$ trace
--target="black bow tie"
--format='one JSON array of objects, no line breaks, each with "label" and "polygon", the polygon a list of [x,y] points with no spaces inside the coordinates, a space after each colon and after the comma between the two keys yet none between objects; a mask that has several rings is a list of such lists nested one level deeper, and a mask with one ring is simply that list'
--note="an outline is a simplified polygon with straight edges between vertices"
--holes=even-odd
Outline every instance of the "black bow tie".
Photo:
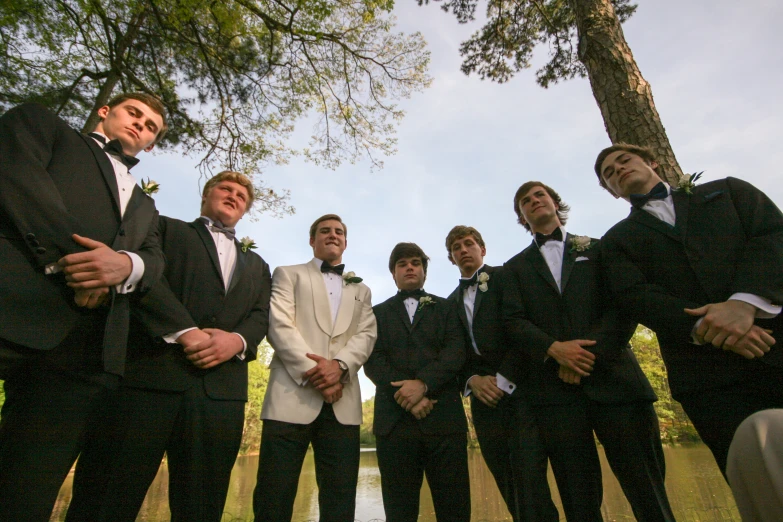
[{"label": "black bow tie", "polygon": [[464,277],[459,280],[459,285],[460,289],[464,291],[466,289],[476,284],[477,284],[477,280],[479,275],[485,271],[481,268],[470,278],[465,279]]},{"label": "black bow tie", "polygon": [[640,209],[651,200],[664,200],[668,195],[668,191],[663,182],[660,182],[655,185],[651,191],[646,194],[630,194],[630,201],[633,207]]},{"label": "black bow tie", "polygon": [[223,233],[228,239],[233,240],[235,237],[235,228],[226,227],[219,221],[215,221],[210,223],[209,219],[200,216],[199,220],[205,224],[209,230],[216,232]]},{"label": "black bow tie", "polygon": [[563,240],[562,230],[558,226],[552,233],[548,235],[537,232],[535,235],[535,241],[539,247],[543,246],[547,241],[554,240],[562,242]]},{"label": "black bow tie", "polygon": [[103,150],[115,157],[130,170],[131,168],[139,163],[139,159],[124,153],[122,146],[119,140],[115,139],[107,142],[105,137],[97,133],[89,133],[89,136],[97,140],[103,144]]},{"label": "black bow tie", "polygon": [[341,264],[333,266],[327,262],[323,260],[320,270],[322,273],[326,273],[331,272],[336,274],[342,276],[344,269],[344,264]]},{"label": "black bow tie", "polygon": [[413,298],[418,299],[426,295],[426,292],[421,288],[414,290],[399,290],[397,295],[402,299]]}]

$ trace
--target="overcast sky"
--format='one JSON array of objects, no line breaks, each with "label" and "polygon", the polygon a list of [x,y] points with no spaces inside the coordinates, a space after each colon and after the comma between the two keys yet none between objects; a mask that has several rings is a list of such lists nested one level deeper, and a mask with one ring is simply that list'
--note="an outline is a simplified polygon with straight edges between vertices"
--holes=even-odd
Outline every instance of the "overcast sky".
[{"label": "overcast sky", "polygon": [[[570,80],[545,90],[535,85],[535,66],[502,86],[461,74],[458,44],[479,28],[479,23],[462,25],[435,5],[419,8],[414,0],[397,0],[398,31],[423,33],[432,54],[430,73],[434,80],[430,88],[400,103],[407,113],[398,130],[398,154],[385,159],[385,168],[371,173],[368,162],[344,166],[332,172],[297,159],[286,165],[268,168],[262,175],[270,187],[290,190],[297,214],[280,219],[263,216],[255,222],[246,219],[238,224],[238,236],[251,236],[260,247],[256,251],[273,267],[305,262],[312,258],[307,232],[313,220],[324,213],[339,213],[349,227],[346,269],[354,271],[373,289],[373,303],[380,303],[397,291],[387,267],[389,252],[398,241],[416,241],[432,259],[425,290],[445,297],[455,288],[459,270],[446,259],[445,236],[454,224],[476,226],[487,243],[487,264],[499,265],[528,245],[532,238],[516,222],[512,200],[516,189],[527,180],[540,180],[552,186],[572,208],[568,231],[598,237],[629,212],[629,205],[600,189],[591,167],[598,151],[610,143],[587,79]],[[703,182],[735,175],[764,190],[779,206],[783,200],[779,171],[783,163],[782,130],[783,49],[780,24],[783,19],[783,4],[775,0],[646,0],[641,0],[636,14],[624,26],[625,35],[644,78],[651,84],[655,103],[683,171],[704,171]],[[171,152],[140,156],[143,162],[133,170],[136,177],[152,177],[162,185],[155,197],[160,213],[189,221],[197,217],[200,201],[196,160]],[[304,145],[312,130],[304,123],[293,136],[299,147]],[[363,399],[375,394],[372,383],[362,377]],[[544,60],[547,49],[541,48],[536,62]]]}]

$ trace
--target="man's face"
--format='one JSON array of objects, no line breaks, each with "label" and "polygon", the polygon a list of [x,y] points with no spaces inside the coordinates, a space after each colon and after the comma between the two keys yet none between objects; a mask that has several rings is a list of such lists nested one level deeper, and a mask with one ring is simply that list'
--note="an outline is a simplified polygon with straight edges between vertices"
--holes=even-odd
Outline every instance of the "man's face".
[{"label": "man's face", "polygon": [[149,152],[153,148],[155,140],[163,124],[163,117],[147,105],[135,99],[129,99],[111,108],[107,106],[101,107],[97,112],[101,120],[95,130],[104,134],[111,140],[118,139],[122,145],[124,153],[135,157],[142,150]]},{"label": "man's face", "polygon": [[463,277],[468,277],[473,275],[483,264],[483,259],[486,254],[485,247],[480,246],[473,235],[468,235],[453,242],[451,246],[451,257],[452,263],[458,266]]},{"label": "man's face", "polygon": [[398,289],[403,290],[416,290],[422,288],[426,277],[424,271],[421,258],[418,257],[400,258],[395,264],[393,277]]},{"label": "man's face", "polygon": [[524,221],[529,225],[533,232],[535,232],[554,219],[559,227],[560,223],[557,214],[559,207],[554,201],[545,188],[541,186],[533,186],[519,201],[519,210]]},{"label": "man's face", "polygon": [[314,237],[310,239],[310,245],[313,249],[314,256],[333,265],[341,263],[343,253],[347,247],[347,239],[345,235],[345,231],[342,222],[335,220],[324,220],[317,225]]},{"label": "man's face", "polygon": [[213,187],[209,191],[202,199],[201,214],[212,219],[219,221],[225,226],[230,227],[234,227],[244,214],[246,210],[249,196],[248,190],[242,185],[238,183],[226,180],[218,183]]},{"label": "man's face", "polygon": [[623,151],[615,151],[607,156],[601,166],[601,175],[607,186],[617,196],[627,199],[633,194],[645,194],[656,184],[661,181],[654,169],[658,166],[656,162],[647,163],[644,159],[634,153]]}]

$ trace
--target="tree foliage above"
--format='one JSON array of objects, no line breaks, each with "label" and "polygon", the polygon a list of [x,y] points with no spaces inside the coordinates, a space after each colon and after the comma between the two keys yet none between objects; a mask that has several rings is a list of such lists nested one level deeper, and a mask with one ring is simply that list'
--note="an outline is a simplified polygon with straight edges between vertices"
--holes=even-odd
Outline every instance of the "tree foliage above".
[{"label": "tree foliage above", "polygon": [[[162,145],[182,145],[184,152],[200,157],[202,175],[218,167],[253,173],[268,162],[283,162],[299,151],[317,163],[331,167],[366,156],[377,166],[379,153],[388,155],[395,151],[394,124],[403,114],[393,102],[427,86],[430,80],[425,71],[430,57],[420,34],[392,33],[391,0],[5,0],[0,3],[0,112],[25,101],[37,101],[52,108],[74,125],[89,130],[98,122],[94,111],[119,91],[143,91],[160,96],[170,113],[171,129]],[[296,121],[314,111],[318,116],[309,148],[295,152],[286,143]],[[256,178],[260,211],[287,212],[286,195],[267,190]]]},{"label": "tree foliage above", "polygon": [[[487,0],[485,25],[460,45],[460,54],[464,58],[461,69],[464,74],[477,73],[481,78],[503,83],[511,79],[515,73],[530,67],[535,48],[541,44],[549,44],[549,61],[536,72],[537,82],[545,88],[559,81],[588,75],[584,65],[580,60],[578,51],[579,45],[573,0]],[[481,0],[447,0],[441,3],[441,9],[454,14],[460,24],[475,21],[476,10]],[[638,7],[629,0],[612,0],[616,15],[621,23],[626,21]],[[420,5],[430,0],[417,0]]]}]

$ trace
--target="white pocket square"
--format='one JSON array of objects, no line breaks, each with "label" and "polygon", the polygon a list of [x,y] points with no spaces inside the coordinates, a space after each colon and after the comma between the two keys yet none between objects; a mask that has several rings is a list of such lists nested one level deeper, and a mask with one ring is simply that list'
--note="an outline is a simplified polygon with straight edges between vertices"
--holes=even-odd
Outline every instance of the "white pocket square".
[{"label": "white pocket square", "polygon": [[580,256],[575,259],[575,262],[586,261],[590,260],[589,259],[588,257]]}]

